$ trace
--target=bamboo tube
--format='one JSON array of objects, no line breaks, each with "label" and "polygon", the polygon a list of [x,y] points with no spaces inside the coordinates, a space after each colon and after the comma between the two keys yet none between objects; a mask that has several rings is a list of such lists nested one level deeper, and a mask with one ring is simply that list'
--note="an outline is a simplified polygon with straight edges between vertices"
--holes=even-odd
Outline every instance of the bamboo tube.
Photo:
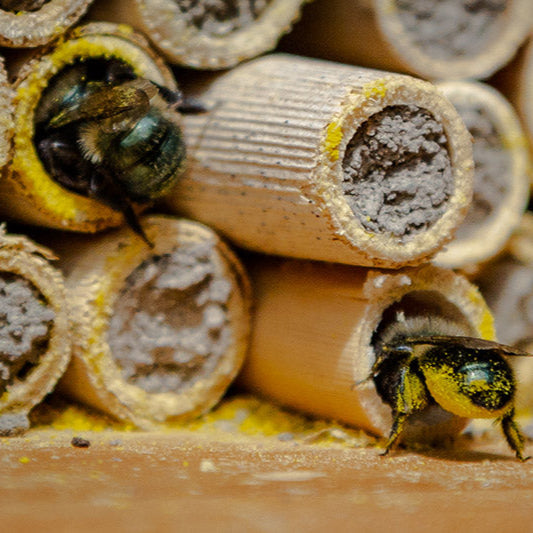
[{"label": "bamboo tube", "polygon": [[365,66],[413,74],[429,79],[487,78],[510,60],[530,33],[533,6],[529,0],[506,0],[471,2],[452,0],[316,0],[303,10],[302,17],[281,47],[286,51]]},{"label": "bamboo tube", "polygon": [[142,221],[153,244],[153,249],[125,228],[96,237],[75,240],[62,248],[61,261],[66,274],[68,291],[72,302],[71,311],[75,336],[72,362],[61,383],[61,390],[70,396],[137,427],[148,429],[173,420],[195,416],[208,410],[219,400],[240,368],[247,347],[249,330],[249,290],[246,276],[236,258],[212,231],[198,223],[152,215]]},{"label": "bamboo tube", "polygon": [[85,13],[92,0],[38,0],[34,1],[28,0],[2,0],[0,4],[0,45],[8,47],[33,47],[45,44],[63,34],[68,28],[76,23]]},{"label": "bamboo tube", "polygon": [[[516,346],[533,354],[533,214],[528,212],[524,217],[502,253],[478,272],[475,279],[494,316],[498,339],[507,344]],[[533,358],[516,357],[510,360],[521,384],[517,401],[518,411],[533,410]]]},{"label": "bamboo tube", "polygon": [[20,68],[14,87],[14,112],[13,155],[5,176],[0,181],[0,216],[33,224],[74,231],[93,232],[109,227],[121,225],[125,219],[121,213],[94,199],[71,192],[54,181],[46,171],[39,157],[33,140],[35,131],[35,113],[42,94],[51,78],[72,64],[92,58],[117,59],[132,67],[135,74],[170,88],[175,88],[175,82],[170,71],[159,57],[148,48],[145,40],[127,27],[100,23],[77,27],[66,39],[58,42],[48,51],[40,49],[34,59],[24,63]]},{"label": "bamboo tube", "polygon": [[533,105],[532,101],[533,95],[533,46],[531,38],[521,50],[513,62],[495,76],[491,81],[510,101],[517,111],[528,134],[529,146],[533,151]]},{"label": "bamboo tube", "polygon": [[266,253],[346,263],[391,267],[422,262],[442,247],[462,220],[471,199],[473,166],[470,137],[453,106],[429,83],[404,76],[286,55],[271,55],[243,65],[220,77],[205,88],[200,97],[210,111],[204,114],[184,117],[184,131],[189,155],[188,168],[178,185],[165,200],[170,209],[210,225],[241,246]]},{"label": "bamboo tube", "polygon": [[473,138],[475,172],[473,202],[464,221],[447,247],[433,259],[437,265],[450,268],[465,268],[488,260],[502,250],[510,236],[517,227],[527,206],[530,177],[530,162],[526,135],[512,106],[499,92],[485,84],[465,81],[451,81],[438,84],[439,88],[458,110]]},{"label": "bamboo tube", "polygon": [[[450,271],[428,266],[391,272],[329,264],[290,260],[283,263],[265,260],[250,265],[254,294],[254,317],[250,350],[240,380],[245,387],[289,407],[356,426],[378,435],[387,435],[392,424],[391,411],[378,395],[372,380],[355,385],[369,376],[374,358],[374,346],[392,323],[404,324],[418,317],[420,327],[427,326],[436,334],[451,334],[448,328],[470,335],[494,339],[492,317],[477,289],[464,278]],[[432,439],[459,431],[466,421],[439,410],[423,414],[412,421],[407,438]]]},{"label": "bamboo tube", "polygon": [[67,366],[70,357],[71,339],[63,278],[59,272],[48,263],[53,257],[47,249],[37,246],[25,237],[9,235],[0,226],[0,428],[0,436],[15,435],[29,428],[28,414],[53,388]]},{"label": "bamboo tube", "polygon": [[201,69],[222,69],[234,66],[242,61],[259,55],[275,47],[280,37],[289,30],[293,22],[298,18],[302,4],[307,0],[225,0],[221,2],[189,2],[182,0],[113,0],[96,4],[90,15],[93,19],[110,20],[117,22],[126,22],[145,33],[170,62]]}]

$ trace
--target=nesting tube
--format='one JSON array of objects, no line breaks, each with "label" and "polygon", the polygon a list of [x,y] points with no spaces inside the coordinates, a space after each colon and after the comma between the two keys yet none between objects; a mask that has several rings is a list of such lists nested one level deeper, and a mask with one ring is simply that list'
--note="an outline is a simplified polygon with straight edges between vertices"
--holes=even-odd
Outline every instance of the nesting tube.
[{"label": "nesting tube", "polygon": [[[500,341],[529,352],[533,354],[533,214],[526,213],[510,239],[504,251],[492,261],[484,265],[474,278],[494,316],[497,335]],[[519,411],[526,409],[531,413],[533,406],[533,358],[515,357],[510,359],[521,385],[517,401]]]},{"label": "nesting tube", "polygon": [[13,48],[32,47],[43,45],[65,33],[69,27],[74,25],[84,14],[93,0],[0,0],[0,45]]},{"label": "nesting tube", "polygon": [[208,112],[184,117],[184,131],[188,152],[188,170],[167,198],[170,209],[210,225],[241,246],[265,253],[354,264],[391,267],[419,263],[442,247],[462,220],[471,199],[473,166],[470,136],[455,110],[433,85],[410,77],[287,55],[271,55],[240,66],[210,83],[199,96]]},{"label": "nesting tube", "polygon": [[533,46],[531,38],[526,45],[521,49],[515,60],[504,69],[496,75],[492,81],[495,86],[511,101],[521,118],[528,136],[530,149],[533,150],[533,60]]},{"label": "nesting tube", "polygon": [[287,51],[361,65],[414,74],[427,79],[485,79],[510,61],[529,34],[532,17],[532,3],[528,0],[483,0],[472,2],[457,0],[363,0],[356,2],[352,0],[316,0],[303,10],[302,20],[295,27],[284,46]]},{"label": "nesting tube", "polygon": [[63,277],[49,262],[53,257],[50,251],[35,244],[25,237],[8,235],[0,227],[0,436],[15,435],[29,428],[28,414],[54,387],[67,366],[71,351],[71,337],[68,319],[67,302]]},{"label": "nesting tube", "polygon": [[91,12],[91,18],[126,22],[144,32],[165,56],[167,60],[173,63],[203,69],[222,69],[232,67],[240,62],[257,56],[274,48],[282,35],[290,30],[292,24],[297,18],[304,0],[224,0],[220,2],[192,2],[184,0],[111,0],[110,2],[98,3]]},{"label": "nesting tube", "polygon": [[73,360],[61,383],[61,390],[70,396],[138,427],[148,429],[173,420],[191,417],[207,411],[220,399],[240,368],[247,346],[249,330],[249,290],[246,276],[236,258],[211,230],[195,222],[155,216],[142,219],[147,234],[155,246],[151,249],[140,239],[125,229],[71,243],[61,251],[61,263],[66,273],[74,333]]},{"label": "nesting tube", "polygon": [[[282,404],[314,415],[347,423],[379,435],[387,435],[392,425],[391,409],[379,397],[370,374],[377,346],[393,326],[399,334],[409,327],[409,335],[424,334],[448,334],[455,333],[492,339],[494,335],[492,316],[476,288],[463,277],[450,271],[431,266],[391,271],[291,260],[284,262],[264,260],[250,265],[254,294],[255,309],[250,350],[240,380],[245,387]],[[432,409],[412,419],[407,438],[433,440],[459,431],[466,421],[438,409]],[[415,330],[407,324],[416,323]]]},{"label": "nesting tube", "polygon": [[475,165],[473,202],[464,221],[457,231],[453,240],[433,259],[437,265],[452,268],[467,268],[490,259],[503,249],[507,241],[520,222],[529,198],[530,164],[527,136],[513,107],[504,96],[491,87],[480,82],[450,81],[439,83],[439,87],[459,112],[473,138],[474,161]]},{"label": "nesting tube", "polygon": [[[0,179],[0,213],[2,217],[54,228],[85,232],[93,232],[109,227],[121,225],[124,221],[122,213],[96,200],[68,190],[52,179],[39,156],[34,140],[36,115],[43,95],[50,81],[70,67],[92,60],[105,62],[114,60],[132,69],[135,75],[172,89],[176,87],[172,74],[159,57],[148,46],[145,40],[127,27],[111,24],[95,23],[77,28],[65,39],[57,42],[48,50],[39,49],[35,58],[21,65],[14,86],[14,114],[13,153],[6,175]],[[73,175],[73,182],[78,177]]]}]

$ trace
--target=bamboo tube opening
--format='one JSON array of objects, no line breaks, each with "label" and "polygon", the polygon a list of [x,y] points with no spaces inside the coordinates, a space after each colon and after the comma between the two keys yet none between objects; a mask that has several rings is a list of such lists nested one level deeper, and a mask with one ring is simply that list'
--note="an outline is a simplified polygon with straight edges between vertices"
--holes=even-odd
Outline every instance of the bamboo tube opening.
[{"label": "bamboo tube opening", "polygon": [[224,278],[210,259],[214,252],[214,242],[205,243],[185,245],[164,255],[154,255],[137,267],[127,278],[114,305],[107,335],[112,357],[119,366],[124,380],[150,393],[173,392],[179,393],[210,375],[231,345],[231,330],[228,323],[228,304],[232,288],[229,280]]},{"label": "bamboo tube opening", "polygon": [[404,242],[414,235],[428,230],[448,209],[454,186],[451,160],[444,128],[429,112],[413,105],[396,105],[387,107],[371,116],[359,128],[348,144],[343,160],[343,187],[346,200],[364,228],[369,232],[392,234]]},{"label": "bamboo tube opening", "polygon": [[1,0],[0,5],[0,45],[10,47],[33,47],[45,44],[64,33],[68,28],[80,19],[91,4],[92,0]]},{"label": "bamboo tube opening", "polygon": [[143,218],[143,224],[154,247],[150,248],[126,228],[104,235],[66,243],[61,250],[62,264],[67,274],[67,287],[73,300],[72,319],[76,333],[72,362],[61,383],[61,389],[69,395],[117,418],[148,429],[174,420],[193,417],[207,411],[220,399],[240,368],[247,348],[249,329],[249,291],[246,276],[235,257],[210,229],[200,224],[180,219],[154,216]]},{"label": "bamboo tube opening", "polygon": [[441,79],[448,78],[475,78],[486,77],[495,71],[511,58],[527,35],[529,26],[528,20],[531,7],[527,1],[513,0],[484,0],[468,1],[446,0],[375,0],[378,17],[378,22],[387,39],[401,59],[411,66],[412,70],[431,78]]},{"label": "bamboo tube opening", "polygon": [[0,227],[0,436],[13,435],[25,431],[29,426],[28,412],[51,391],[66,368],[71,354],[71,336],[63,278],[50,264],[48,260],[54,258],[49,251],[36,245],[24,237],[6,235]]},{"label": "bamboo tube opening", "polygon": [[449,81],[437,85],[457,109],[473,139],[474,173],[474,190],[472,203],[463,222],[456,231],[454,239],[433,259],[436,264],[450,268],[464,268],[487,260],[496,255],[505,245],[514,230],[519,224],[528,202],[530,156],[528,152],[527,138],[516,113],[508,101],[499,93],[487,85],[477,82]]},{"label": "bamboo tube opening", "polygon": [[4,392],[9,384],[15,380],[23,380],[38,363],[40,358],[48,349],[55,313],[41,292],[27,278],[11,273],[0,271],[0,392]]},{"label": "bamboo tube opening", "polygon": [[112,20],[118,22],[125,22],[143,31],[170,62],[195,68],[217,70],[231,67],[245,60],[258,56],[275,47],[281,36],[289,31],[293,22],[297,19],[304,0],[226,0],[214,2],[193,2],[186,0],[111,0],[104,3],[97,3],[89,15],[96,20]]},{"label": "bamboo tube opening", "polygon": [[512,3],[508,0],[483,0],[460,2],[456,0],[396,0],[395,5],[398,17],[407,32],[412,36],[411,40],[418,48],[422,49],[430,56],[436,59],[448,60],[469,55],[477,55],[484,50],[501,30],[507,13]]},{"label": "bamboo tube opening", "polygon": [[[0,207],[4,216],[35,224],[74,231],[93,232],[109,227],[121,225],[124,220],[123,214],[99,201],[76,193],[76,180],[80,172],[73,163],[72,180],[73,184],[70,190],[56,182],[47,171],[36,144],[40,139],[38,123],[54,103],[54,95],[46,92],[50,82],[61,89],[61,79],[77,65],[94,62],[104,65],[122,64],[131,69],[135,77],[143,78],[174,90],[175,83],[171,74],[159,58],[149,51],[144,40],[127,27],[110,24],[95,23],[75,29],[68,39],[57,43],[49,52],[26,63],[20,70],[15,84],[14,111],[13,157],[6,175],[0,182],[0,189],[4,197],[10,197],[11,201]],[[73,99],[77,85],[73,84]]]}]

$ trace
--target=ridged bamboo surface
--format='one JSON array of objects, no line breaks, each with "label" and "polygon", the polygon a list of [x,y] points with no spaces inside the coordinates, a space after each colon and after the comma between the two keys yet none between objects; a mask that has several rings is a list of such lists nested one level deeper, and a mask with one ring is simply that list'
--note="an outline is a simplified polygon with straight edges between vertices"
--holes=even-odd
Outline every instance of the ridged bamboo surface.
[{"label": "ridged bamboo surface", "polygon": [[[238,245],[265,253],[362,265],[393,267],[419,263],[427,259],[446,243],[462,220],[471,199],[473,167],[470,137],[453,106],[429,83],[406,76],[286,55],[271,55],[237,67],[201,89],[198,95],[209,111],[201,114],[184,116],[184,129],[188,151],[188,170],[165,202],[173,211],[201,221],[213,227]],[[453,191],[444,214],[426,230],[403,240],[390,233],[373,233],[365,229],[346,201],[341,185],[343,176],[343,160],[347,145],[361,125],[373,114],[393,105],[413,105],[429,111],[442,126],[447,137],[453,178]]]}]

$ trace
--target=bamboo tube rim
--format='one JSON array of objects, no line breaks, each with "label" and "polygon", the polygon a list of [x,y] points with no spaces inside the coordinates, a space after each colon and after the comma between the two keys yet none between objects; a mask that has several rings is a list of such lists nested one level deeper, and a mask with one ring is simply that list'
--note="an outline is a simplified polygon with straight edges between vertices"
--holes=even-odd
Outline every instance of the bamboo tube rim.
[{"label": "bamboo tube rim", "polygon": [[[363,319],[354,330],[354,337],[358,339],[355,352],[361,354],[363,361],[354,358],[354,382],[358,383],[368,377],[375,357],[372,347],[372,338],[383,317],[384,311],[410,293],[422,291],[433,292],[437,290],[449,302],[455,306],[469,323],[477,335],[484,339],[495,340],[496,336],[493,318],[489,309],[476,287],[465,278],[450,271],[428,265],[416,269],[416,276],[409,275],[412,269],[405,269],[396,273],[387,273],[370,271],[363,287],[363,294],[369,301]],[[368,414],[373,426],[380,428],[381,434],[390,427],[391,422],[390,407],[375,400],[377,393],[373,382],[365,382],[358,387],[360,403]]]},{"label": "bamboo tube rim", "polygon": [[156,46],[164,53],[169,61],[200,69],[224,69],[274,48],[281,35],[287,32],[292,24],[298,18],[301,5],[307,0],[271,0],[253,24],[239,29],[224,36],[211,36],[186,23],[177,3],[173,0],[135,0],[147,33]]},{"label": "bamboo tube rim", "polygon": [[77,231],[97,231],[106,227],[122,225],[123,215],[98,201],[69,191],[54,181],[45,170],[32,141],[34,132],[34,112],[39,102],[41,93],[46,87],[48,80],[63,68],[81,58],[118,58],[129,64],[138,75],[172,88],[176,87],[173,77],[160,58],[147,48],[147,42],[127,26],[108,23],[93,23],[75,29],[66,39],[54,45],[42,55],[29,62],[22,68],[14,85],[14,119],[13,154],[6,178],[17,195],[25,196],[30,204],[26,209],[40,211],[52,226]]},{"label": "bamboo tube rim", "polygon": [[400,19],[396,5],[396,0],[374,0],[378,24],[385,38],[403,62],[409,65],[410,69],[422,76],[431,79],[486,78],[495,72],[511,59],[525,40],[530,31],[531,25],[531,3],[527,0],[512,0],[504,15],[507,20],[497,39],[493,39],[491,43],[480,53],[470,58],[445,60],[432,57],[426,53],[424,49],[414,46]]},{"label": "bamboo tube rim", "polygon": [[[318,163],[312,172],[307,192],[330,218],[339,239],[359,248],[370,258],[382,259],[401,264],[421,262],[451,239],[460,219],[464,217],[469,206],[473,190],[473,165],[471,139],[455,109],[447,99],[433,90],[433,85],[424,81],[400,75],[388,75],[365,85],[360,93],[350,93],[342,109],[325,128],[319,151]],[[443,126],[448,142],[450,160],[453,171],[454,191],[448,202],[448,209],[428,230],[411,237],[398,247],[398,236],[384,233],[376,234],[368,232],[356,218],[345,197],[340,180],[343,175],[342,164],[348,143],[365,121],[388,106],[415,105],[427,111]],[[390,258],[392,249],[395,257]]]},{"label": "bamboo tube rim", "polygon": [[45,44],[63,33],[83,15],[93,0],[50,0],[36,11],[28,12],[24,11],[12,12],[0,9],[0,45],[10,47],[31,47]]},{"label": "bamboo tube rim", "polygon": [[66,293],[62,275],[48,263],[56,257],[46,248],[36,245],[23,236],[6,235],[4,228],[0,226],[0,270],[18,275],[30,281],[43,296],[55,314],[46,352],[42,354],[36,367],[30,371],[23,381],[14,381],[0,397],[0,416],[6,413],[21,413],[26,414],[49,393],[65,370],[69,362],[71,345],[70,324],[66,310],[67,304]]},{"label": "bamboo tube rim", "polygon": [[488,260],[502,249],[514,230],[519,224],[527,205],[530,182],[531,165],[528,140],[517,115],[510,103],[495,89],[481,82],[457,81],[441,82],[437,85],[452,102],[472,102],[483,106],[500,137],[502,147],[509,152],[510,168],[506,178],[509,182],[509,193],[495,211],[466,238],[460,238],[449,243],[446,249],[438,253],[434,260],[435,264],[449,268],[459,268]]},{"label": "bamboo tube rim", "polygon": [[[143,226],[154,247],[150,248],[127,228],[123,228],[105,237],[97,249],[98,253],[105,253],[106,259],[99,267],[100,272],[82,279],[79,293],[70,293],[78,310],[73,312],[77,317],[75,327],[79,333],[74,343],[73,359],[81,365],[99,400],[109,412],[118,418],[131,421],[140,428],[151,428],[170,419],[194,417],[210,409],[220,398],[243,363],[249,332],[250,289],[245,273],[237,258],[212,230],[197,222],[161,216],[151,216],[143,219]],[[212,258],[220,275],[232,280],[233,290],[227,304],[228,322],[233,334],[229,349],[221,355],[213,372],[182,391],[176,392],[148,392],[140,387],[125,380],[113,355],[106,337],[114,304],[128,277],[136,267],[151,257],[170,253],[182,244],[210,241],[213,245]],[[102,276],[101,268],[105,269],[106,275]]]}]

